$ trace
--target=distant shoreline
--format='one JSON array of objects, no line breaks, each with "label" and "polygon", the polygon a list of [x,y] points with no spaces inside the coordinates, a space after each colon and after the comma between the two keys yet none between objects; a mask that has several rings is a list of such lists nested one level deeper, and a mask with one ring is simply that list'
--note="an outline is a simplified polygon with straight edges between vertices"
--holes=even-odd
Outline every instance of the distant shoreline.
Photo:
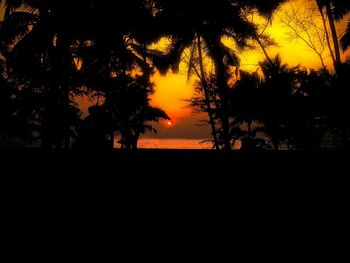
[{"label": "distant shoreline", "polygon": [[196,150],[201,149],[205,150],[206,149],[212,149],[213,147],[212,143],[207,139],[188,139],[168,138],[142,138],[139,140],[138,147],[141,149],[185,149],[192,150],[190,149]]}]

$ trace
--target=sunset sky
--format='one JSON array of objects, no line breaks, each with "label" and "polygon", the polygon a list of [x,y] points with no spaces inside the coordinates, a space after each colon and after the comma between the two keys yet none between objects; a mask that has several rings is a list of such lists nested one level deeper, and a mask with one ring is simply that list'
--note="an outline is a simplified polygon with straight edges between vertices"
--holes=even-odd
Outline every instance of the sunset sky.
[{"label": "sunset sky", "polygon": [[[152,77],[156,85],[156,91],[152,98],[152,104],[160,107],[166,111],[173,121],[173,125],[167,125],[167,123],[163,123],[156,125],[159,131],[158,135],[152,135],[161,138],[209,138],[210,134],[209,129],[204,129],[197,126],[198,120],[205,119],[205,116],[192,115],[191,109],[188,109],[187,104],[184,100],[190,99],[193,94],[192,84],[195,78],[189,81],[187,79],[187,74],[186,65],[181,65],[179,74],[174,74],[170,72],[165,76],[161,76],[158,72]],[[320,68],[320,62],[315,53],[300,40],[291,40],[288,34],[289,29],[281,22],[285,12],[293,5],[298,12],[304,12],[309,9],[314,7],[313,5],[315,1],[301,0],[293,0],[286,4],[275,14],[272,25],[268,28],[267,32],[271,35],[278,45],[267,49],[271,57],[279,53],[283,61],[291,65],[296,65],[300,64],[304,67],[309,68]],[[258,68],[258,62],[264,60],[262,52],[258,49],[245,51],[238,54],[241,60],[241,70],[256,71]],[[344,32],[345,25],[348,19],[344,19],[343,23],[338,23],[338,33]],[[332,69],[331,59],[325,51],[325,60],[328,68]],[[0,16],[3,17],[3,9],[0,7]],[[81,108],[86,112],[87,106],[86,104]],[[344,58],[349,54],[343,54]]]},{"label": "sunset sky", "polygon": [[[179,75],[170,72],[165,76],[161,76],[158,73],[153,77],[157,87],[155,95],[153,97],[153,104],[163,108],[171,117],[175,119],[175,126],[166,129],[166,125],[156,125],[161,132],[156,136],[161,137],[191,138],[195,137],[200,138],[210,136],[210,131],[196,126],[198,120],[205,119],[205,115],[200,116],[192,114],[191,109],[186,108],[186,103],[182,100],[191,98],[193,91],[191,84],[187,82],[187,72],[186,65],[182,65]],[[280,54],[284,63],[291,65],[300,65],[306,68],[313,68],[317,69],[321,67],[320,61],[315,53],[302,41],[297,39],[291,40],[288,34],[289,30],[282,22],[285,12],[290,10],[292,7],[302,13],[307,11],[308,9],[315,8],[314,1],[304,0],[293,0],[288,2],[275,14],[272,25],[267,29],[267,33],[271,35],[278,45],[268,48],[268,52],[271,57]],[[241,60],[241,69],[248,71],[256,71],[258,68],[258,63],[264,60],[264,56],[260,49],[256,48],[255,50],[246,50],[238,54]],[[330,57],[325,50],[325,61],[329,69],[332,70],[332,62]],[[343,22],[338,24],[338,32],[344,32],[347,21],[345,18]],[[349,51],[347,54],[343,54],[344,58],[349,55]]]}]

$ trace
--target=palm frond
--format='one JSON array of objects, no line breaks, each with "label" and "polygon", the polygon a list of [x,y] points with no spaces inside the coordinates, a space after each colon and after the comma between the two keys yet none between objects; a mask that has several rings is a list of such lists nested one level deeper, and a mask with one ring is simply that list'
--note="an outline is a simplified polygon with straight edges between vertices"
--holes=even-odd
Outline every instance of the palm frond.
[{"label": "palm frond", "polygon": [[186,48],[191,44],[194,37],[195,36],[180,36],[174,37],[173,36],[171,45],[168,48],[165,53],[161,53],[161,55],[159,56],[154,56],[153,61],[154,65],[157,67],[161,74],[166,74],[170,67],[176,74],[179,70],[179,66],[182,58],[182,56]]},{"label": "palm frond", "polygon": [[38,17],[37,15],[25,12],[12,12],[0,25],[0,38],[3,46],[8,48],[29,33],[31,29],[30,27],[34,25],[38,22]]},{"label": "palm frond", "polygon": [[274,12],[283,4],[289,0],[271,0],[267,1],[255,0],[247,0],[243,3],[252,7],[256,8],[257,12],[261,15],[270,19]]}]

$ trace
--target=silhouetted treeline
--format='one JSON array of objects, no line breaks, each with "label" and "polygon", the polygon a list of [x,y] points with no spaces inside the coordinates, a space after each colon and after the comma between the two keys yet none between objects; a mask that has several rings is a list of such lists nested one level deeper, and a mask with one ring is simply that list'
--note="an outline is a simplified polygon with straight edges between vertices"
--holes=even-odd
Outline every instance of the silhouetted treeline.
[{"label": "silhouetted treeline", "polygon": [[[189,73],[195,73],[199,80],[199,96],[192,103],[207,112],[215,149],[230,150],[239,140],[243,145],[243,149],[280,149],[283,145],[293,149],[319,149],[329,137],[332,146],[346,147],[349,136],[348,111],[349,97],[347,86],[349,67],[341,62],[339,38],[334,25],[337,19],[343,19],[350,6],[346,1],[316,1],[322,13],[326,16],[333,42],[329,47],[334,61],[335,75],[326,72],[306,71],[301,68],[284,65],[279,57],[272,59],[265,49],[275,41],[263,32],[248,16],[257,13],[270,23],[273,14],[285,0],[266,1],[254,0],[218,0],[214,3],[197,0],[188,1],[148,0],[115,1],[109,0],[49,0],[45,1],[25,0],[1,0],[5,5],[5,16],[0,25],[0,50],[1,54],[0,79],[0,126],[1,145],[12,141],[16,145],[26,145],[33,141],[39,141],[43,147],[112,148],[117,134],[123,148],[136,149],[139,136],[149,130],[154,131],[151,122],[169,118],[163,110],[150,106],[149,97],[154,91],[154,86],[150,79],[156,67],[164,75],[169,69],[177,72],[185,50],[191,50]],[[238,73],[240,63],[237,50],[250,46],[251,40],[261,49],[267,60],[260,65],[262,77],[256,73]],[[74,100],[78,96],[87,96],[93,99],[96,105],[90,108],[88,117],[81,121],[81,112]],[[171,41],[166,51],[150,50],[150,44],[157,43],[164,36]],[[237,49],[230,48],[222,43],[223,36],[235,41]],[[210,59],[214,66],[210,75],[203,60],[204,56]],[[349,45],[348,31],[342,36],[341,45],[346,49]]]},{"label": "silhouetted treeline", "polygon": [[[149,96],[153,91],[153,85],[150,80],[153,70],[149,62],[147,45],[159,38],[153,34],[153,16],[151,6],[144,1],[55,1],[22,1],[4,1],[6,9],[5,18],[0,27],[1,53],[5,59],[6,66],[1,75],[6,83],[3,92],[13,92],[3,99],[11,105],[3,104],[5,114],[10,114],[15,119],[24,119],[23,127],[9,128],[9,123],[2,123],[4,130],[2,138],[9,136],[21,139],[28,138],[6,131],[10,129],[18,131],[28,130],[28,136],[39,140],[44,148],[57,147],[71,148],[73,138],[77,147],[106,147],[108,141],[109,147],[113,147],[114,135],[120,134],[122,147],[137,148],[137,141],[140,135],[148,129],[154,131],[150,122],[169,118],[163,110],[149,106]],[[79,95],[95,96],[96,106],[90,110],[91,115],[84,120],[80,120],[81,113],[73,99]],[[26,109],[20,112],[17,104]]]},{"label": "silhouetted treeline", "polygon": [[[235,64],[228,64],[217,73],[218,65],[214,59],[215,72],[203,69],[203,53],[211,55],[207,40],[198,38],[197,43],[193,46],[188,64],[190,69],[198,76],[197,94],[191,101],[192,106],[208,114],[208,123],[211,127],[214,147],[218,149],[225,149],[234,147],[246,150],[269,149],[279,150],[284,149],[317,150],[323,148],[348,148],[349,140],[349,98],[348,83],[350,68],[349,63],[342,63],[339,41],[339,32],[336,31],[335,22],[343,19],[350,9],[350,3],[346,1],[322,1],[317,0],[316,4],[323,19],[324,32],[328,40],[329,55],[332,57],[335,74],[331,74],[326,68],[319,70],[307,70],[300,66],[292,67],[283,63],[279,55],[273,59],[267,51],[267,47],[273,44],[273,39],[257,30],[243,40],[251,39],[264,53],[266,60],[260,63],[259,69],[256,73],[238,72],[239,66],[239,60]],[[349,46],[348,29],[341,38],[343,49]],[[223,95],[221,90],[224,85],[220,82],[221,74],[226,75],[227,94]],[[248,23],[248,14],[243,12],[242,18]],[[272,12],[266,19],[271,19]],[[222,118],[224,111],[226,116]],[[234,79],[234,84],[230,84]]]},{"label": "silhouetted treeline", "polygon": [[[230,88],[229,102],[230,133],[232,146],[240,147],[244,150],[268,149],[273,150],[289,149],[308,150],[319,150],[323,148],[348,148],[350,140],[350,97],[347,80],[323,70],[319,71],[313,70],[309,71],[299,66],[291,67],[281,62],[281,58],[277,56],[272,62],[266,61],[262,62],[260,66],[262,73],[262,77],[258,72],[250,73],[241,71],[237,80]],[[220,106],[215,80],[215,74],[209,80],[209,92],[211,108],[214,115],[216,131],[221,141],[221,132],[217,111]],[[191,105],[207,113],[207,108],[204,97],[202,84],[198,83],[197,88],[197,96],[191,101]],[[350,74],[350,65],[344,64],[341,69],[345,77]]]}]

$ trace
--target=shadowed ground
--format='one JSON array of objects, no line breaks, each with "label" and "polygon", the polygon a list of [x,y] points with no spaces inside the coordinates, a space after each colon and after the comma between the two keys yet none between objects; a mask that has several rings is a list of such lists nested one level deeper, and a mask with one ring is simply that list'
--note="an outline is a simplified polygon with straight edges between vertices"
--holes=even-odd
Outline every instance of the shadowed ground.
[{"label": "shadowed ground", "polygon": [[[108,234],[113,227],[122,228],[129,226],[126,230],[130,237],[130,231],[144,234],[145,240],[141,239],[143,244],[149,243],[148,237],[153,236],[155,229],[166,232],[164,236],[177,236],[192,247],[192,241],[185,238],[191,233],[200,239],[207,237],[209,229],[224,234],[231,230],[242,232],[244,239],[250,239],[252,234],[260,236],[255,241],[260,245],[266,243],[266,237],[274,238],[281,247],[289,247],[279,243],[280,238],[298,238],[298,245],[304,244],[309,250],[309,239],[300,239],[301,235],[307,235],[321,243],[337,239],[325,237],[331,233],[342,233],[342,225],[345,219],[348,185],[348,170],[340,170],[347,167],[347,154],[338,152],[301,153],[297,152],[272,152],[252,153],[234,152],[227,154],[213,151],[173,150],[142,150],[135,152],[112,151],[108,152],[46,151],[25,149],[2,151],[1,161],[2,171],[0,177],[6,217],[19,231],[32,229],[30,218],[40,225],[51,220],[58,221],[54,226],[60,236],[73,228],[83,237],[91,234],[90,228],[98,223],[98,228]],[[296,253],[284,251],[287,255]]]},{"label": "shadowed ground", "polygon": [[261,176],[267,176],[271,175],[283,177],[289,175],[300,177],[320,176],[322,171],[322,176],[348,174],[348,153],[339,151],[298,152],[294,151],[276,152],[232,152],[228,153],[209,150],[149,150],[127,151],[120,150],[106,151],[45,150],[35,149],[18,149],[14,150],[0,150],[2,164],[9,169],[6,173],[23,170],[37,171],[45,171],[49,174],[60,172],[62,177],[74,176],[76,171],[81,176],[95,172],[100,176],[111,176],[116,177],[129,175],[138,176],[145,176],[153,174],[178,177],[189,176],[201,177],[206,176],[228,176],[232,177]]}]

